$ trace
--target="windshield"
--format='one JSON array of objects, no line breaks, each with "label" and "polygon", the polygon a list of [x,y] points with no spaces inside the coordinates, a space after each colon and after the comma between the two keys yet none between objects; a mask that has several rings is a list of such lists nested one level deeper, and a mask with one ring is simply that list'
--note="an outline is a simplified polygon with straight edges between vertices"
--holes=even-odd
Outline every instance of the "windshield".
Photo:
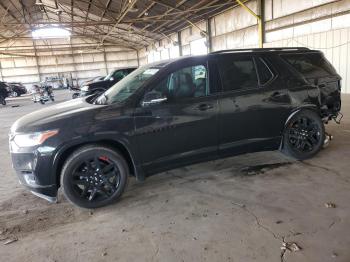
[{"label": "windshield", "polygon": [[149,79],[159,71],[159,68],[155,67],[150,67],[146,66],[138,69],[134,71],[130,74],[114,85],[104,93],[96,99],[96,104],[110,104],[118,102],[121,102],[125,100],[133,94]]}]

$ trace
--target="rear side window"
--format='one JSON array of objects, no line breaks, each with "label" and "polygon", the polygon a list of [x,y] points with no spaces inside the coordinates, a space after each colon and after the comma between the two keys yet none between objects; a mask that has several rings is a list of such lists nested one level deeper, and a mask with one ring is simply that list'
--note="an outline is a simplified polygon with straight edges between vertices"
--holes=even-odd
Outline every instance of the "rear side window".
[{"label": "rear side window", "polygon": [[232,56],[227,55],[219,57],[218,62],[218,68],[220,73],[223,89],[224,92],[238,90],[250,89],[258,87],[258,81],[254,62],[252,57],[248,56],[241,57],[237,56]]},{"label": "rear side window", "polygon": [[303,77],[309,78],[313,78],[327,76],[336,74],[336,73],[332,65],[326,60],[322,54],[318,53],[309,53],[307,54],[284,55],[282,57],[299,72],[305,76]]},{"label": "rear side window", "polygon": [[254,61],[256,61],[257,71],[258,71],[259,81],[260,85],[264,85],[271,80],[274,76],[273,74],[267,65],[265,61],[261,58],[258,58]]}]

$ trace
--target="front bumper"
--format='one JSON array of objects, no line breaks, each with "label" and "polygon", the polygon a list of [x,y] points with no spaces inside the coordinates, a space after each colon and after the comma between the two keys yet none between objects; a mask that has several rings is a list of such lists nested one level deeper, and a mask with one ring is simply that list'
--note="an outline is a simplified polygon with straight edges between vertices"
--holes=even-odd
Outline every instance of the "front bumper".
[{"label": "front bumper", "polygon": [[13,166],[16,172],[18,177],[21,184],[30,190],[34,194],[43,198],[51,202],[56,202],[57,192],[58,188],[56,178],[53,171],[53,149],[49,149],[40,147],[36,148],[16,148],[10,140],[10,148]]}]

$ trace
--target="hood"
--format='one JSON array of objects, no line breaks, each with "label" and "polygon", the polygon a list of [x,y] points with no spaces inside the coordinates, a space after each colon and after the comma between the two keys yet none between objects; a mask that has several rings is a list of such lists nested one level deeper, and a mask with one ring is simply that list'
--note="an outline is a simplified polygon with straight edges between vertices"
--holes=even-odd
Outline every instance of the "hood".
[{"label": "hood", "polygon": [[84,98],[79,99],[75,99],[70,101],[57,104],[34,112],[26,115],[19,119],[12,125],[11,129],[11,133],[20,132],[34,132],[38,131],[47,130],[51,128],[57,128],[58,122],[65,122],[60,124],[60,126],[66,126],[72,124],[76,126],[78,124],[77,121],[81,121],[86,120],[86,116],[92,114],[86,114],[92,110],[96,110],[106,106],[96,105],[90,104],[86,102]]}]

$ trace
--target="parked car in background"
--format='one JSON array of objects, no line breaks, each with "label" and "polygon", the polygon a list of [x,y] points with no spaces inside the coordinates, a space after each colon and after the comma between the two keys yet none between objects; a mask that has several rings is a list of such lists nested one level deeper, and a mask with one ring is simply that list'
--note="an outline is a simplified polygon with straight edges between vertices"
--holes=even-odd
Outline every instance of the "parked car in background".
[{"label": "parked car in background", "polygon": [[79,95],[81,97],[97,93],[101,93],[105,91],[125,77],[136,69],[136,67],[132,67],[128,68],[123,68],[117,69],[111,72],[102,80],[98,81],[92,82],[81,87]]},{"label": "parked car in background", "polygon": [[106,77],[107,76],[99,76],[97,77],[91,78],[81,83],[81,87],[82,87],[91,83],[104,80]]},{"label": "parked car in background", "polygon": [[250,152],[279,150],[296,159],[303,160],[315,156],[324,145],[326,137],[324,124],[333,119],[339,122],[341,104],[340,89],[340,77],[321,52],[304,48],[272,48],[270,49],[227,50],[196,57],[183,57],[169,61],[163,61],[140,67],[102,94],[60,104],[25,116],[15,122],[10,131],[10,147],[13,164],[21,182],[37,195],[55,202],[59,186],[63,188],[63,192],[68,200],[79,207],[94,208],[110,204],[121,196],[126,187],[129,175],[135,176],[141,182],[148,176],[158,172],[196,162],[206,161]]},{"label": "parked car in background", "polygon": [[15,97],[17,97],[27,93],[27,90],[23,84],[18,82],[10,82],[8,83],[10,96]]},{"label": "parked car in background", "polygon": [[9,91],[8,93],[9,86],[4,82],[0,82],[0,104],[5,105],[6,105],[6,100],[4,100],[8,97]]}]

